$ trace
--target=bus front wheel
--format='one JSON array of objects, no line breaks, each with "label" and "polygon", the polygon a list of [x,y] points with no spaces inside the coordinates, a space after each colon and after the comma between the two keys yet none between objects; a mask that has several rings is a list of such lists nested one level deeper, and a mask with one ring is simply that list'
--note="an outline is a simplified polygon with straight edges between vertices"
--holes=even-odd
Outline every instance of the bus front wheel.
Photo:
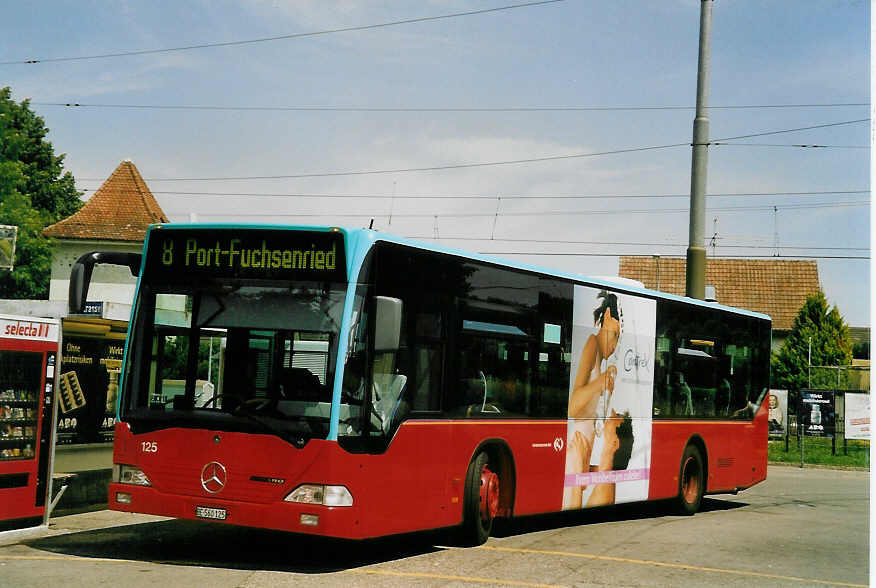
[{"label": "bus front wheel", "polygon": [[491,468],[488,454],[482,451],[471,462],[467,471],[463,511],[462,541],[469,545],[480,545],[486,542],[490,534],[493,521],[498,511],[500,492],[500,480],[498,476]]},{"label": "bus front wheel", "polygon": [[699,510],[704,492],[705,486],[703,459],[699,449],[694,445],[688,445],[682,456],[679,477],[679,492],[676,502],[677,510],[684,515],[693,515]]}]

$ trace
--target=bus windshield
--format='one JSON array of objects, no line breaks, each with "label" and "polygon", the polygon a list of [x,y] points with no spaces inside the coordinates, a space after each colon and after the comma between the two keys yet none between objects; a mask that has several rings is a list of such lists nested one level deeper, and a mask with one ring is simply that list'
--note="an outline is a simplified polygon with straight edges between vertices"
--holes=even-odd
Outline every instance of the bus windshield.
[{"label": "bus windshield", "polygon": [[128,376],[121,405],[121,418],[140,428],[189,427],[263,432],[297,440],[327,437],[334,371],[346,284],[333,282],[245,281],[247,280],[215,280],[194,286],[154,283],[142,284],[132,342],[128,355]]}]

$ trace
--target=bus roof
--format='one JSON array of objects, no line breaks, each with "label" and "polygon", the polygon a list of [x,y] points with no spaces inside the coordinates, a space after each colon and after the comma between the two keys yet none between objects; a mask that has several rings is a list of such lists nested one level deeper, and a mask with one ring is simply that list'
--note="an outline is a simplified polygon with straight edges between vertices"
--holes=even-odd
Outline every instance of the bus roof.
[{"label": "bus roof", "polygon": [[161,229],[201,229],[206,230],[235,228],[281,230],[340,231],[347,236],[347,247],[351,254],[346,258],[351,270],[359,270],[354,264],[360,264],[365,254],[376,242],[386,242],[449,255],[558,278],[609,288],[620,291],[644,295],[654,298],[676,301],[708,308],[713,308],[770,321],[771,317],[762,313],[681,296],[631,285],[629,280],[618,277],[617,281],[604,277],[593,277],[532,265],[497,257],[403,237],[372,229],[322,225],[245,224],[231,223],[168,223],[151,225],[147,233],[147,242],[151,231]]}]

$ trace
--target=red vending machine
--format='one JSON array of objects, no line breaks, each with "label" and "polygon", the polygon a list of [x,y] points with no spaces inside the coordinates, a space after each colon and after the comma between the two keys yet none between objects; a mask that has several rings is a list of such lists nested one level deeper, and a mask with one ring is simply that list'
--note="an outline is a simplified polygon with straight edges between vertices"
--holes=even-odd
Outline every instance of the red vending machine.
[{"label": "red vending machine", "polygon": [[61,337],[59,320],[0,315],[0,531],[45,525],[47,520],[54,448],[53,438],[56,379]]}]

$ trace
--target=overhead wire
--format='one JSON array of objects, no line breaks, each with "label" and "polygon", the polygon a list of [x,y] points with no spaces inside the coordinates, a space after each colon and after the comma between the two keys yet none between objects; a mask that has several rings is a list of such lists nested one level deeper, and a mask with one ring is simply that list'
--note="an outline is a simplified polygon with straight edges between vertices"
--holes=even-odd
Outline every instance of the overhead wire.
[{"label": "overhead wire", "polygon": [[[479,251],[481,254],[497,256],[523,255],[528,256],[538,256],[583,257],[618,257],[622,255],[632,256],[636,254],[577,252],[529,252]],[[831,255],[745,255],[745,259],[820,259],[843,260],[871,260],[870,256]],[[709,255],[708,259],[736,259],[741,256],[736,255]],[[651,256],[654,254],[649,253],[638,256]]]},{"label": "overhead wire", "polygon": [[[74,108],[139,109],[160,110],[211,111],[324,112],[404,113],[517,113],[540,112],[589,112],[634,111],[666,111],[695,110],[695,106],[545,106],[519,107],[373,107],[351,106],[252,106],[129,104],[109,104],[66,102],[30,102],[36,106],[48,106]],[[774,109],[852,107],[870,107],[870,102],[855,103],[787,104],[721,105],[707,106],[711,110]]]},{"label": "overhead wire", "polygon": [[[172,178],[143,178],[147,181],[153,182],[172,181],[230,181],[253,180],[298,179],[329,177],[374,175],[476,168],[502,166],[588,158],[592,157],[650,151],[692,146],[690,142],[619,149],[597,152],[526,158],[511,160],[452,164],[394,169],[347,171],[249,176],[231,176]],[[712,140],[709,144],[719,142],[827,128],[869,122],[869,118],[860,119],[748,134]],[[101,181],[98,179],[88,179],[94,181]]]},{"label": "overhead wire", "polygon": [[[691,194],[600,194],[578,195],[552,195],[548,194],[536,195],[463,195],[410,195],[388,194],[337,194],[315,193],[271,193],[251,192],[175,191],[149,190],[154,195],[229,196],[240,197],[344,199],[389,199],[396,198],[402,201],[425,200],[511,200],[598,199],[602,200],[629,199],[652,199],[689,198]],[[793,191],[718,193],[705,194],[708,197],[742,197],[836,195],[869,194],[870,190],[827,190],[823,191]],[[97,189],[79,189],[88,192],[93,192]]]},{"label": "overhead wire", "polygon": [[[689,243],[645,242],[605,241],[591,240],[532,239],[475,237],[441,237],[441,241],[475,241],[497,243],[520,243],[553,245],[600,245],[623,246],[640,246],[657,247],[661,246],[674,247],[687,247]],[[859,247],[849,246],[845,247],[837,246],[815,246],[781,245],[778,249],[830,251],[869,250],[869,246]],[[734,245],[719,243],[718,247],[722,248],[743,249],[776,249],[776,245],[749,245],[741,244]],[[418,239],[424,239],[428,237],[410,235],[405,238]]]},{"label": "overhead wire", "polygon": [[300,33],[296,33],[244,40],[196,44],[167,48],[127,51],[81,56],[45,58],[35,58],[0,62],[0,65],[37,64],[41,63],[79,61],[187,51],[200,49],[237,46],[334,34],[370,30],[411,24],[479,15],[558,3],[565,0],[539,0],[523,3],[454,13],[398,20],[373,24],[345,27]]},{"label": "overhead wire", "polygon": [[811,144],[784,144],[762,143],[738,143],[712,142],[709,146],[731,146],[754,147],[781,147],[798,148],[821,149],[869,149],[871,146],[861,145],[833,145]]},{"label": "overhead wire", "polygon": [[[447,218],[512,217],[602,215],[627,214],[656,214],[689,213],[689,208],[672,208],[597,210],[528,211],[522,212],[428,212],[406,213],[393,212],[391,216],[401,218]],[[228,213],[204,212],[197,213],[203,217],[236,218],[253,218],[262,217],[285,218],[309,218],[329,216],[343,218],[364,218],[388,216],[389,212],[384,214],[347,212],[303,213],[280,213],[275,210],[263,213],[243,212]],[[784,205],[778,210],[838,208],[864,206],[871,205],[869,200],[808,203],[795,203]],[[774,211],[777,205],[763,205],[714,207],[709,209],[710,212],[753,211],[758,210]],[[174,212],[175,216],[188,214],[183,212]]]},{"label": "overhead wire", "polygon": [[513,165],[575,159],[608,155],[665,149],[675,147],[689,146],[689,143],[673,144],[614,150],[601,152],[528,158],[524,159],[474,163],[466,163],[419,167],[377,170],[347,171],[253,176],[177,178],[146,178],[143,180],[152,182],[167,181],[221,181],[295,179],[348,176],[358,176],[433,171]]},{"label": "overhead wire", "polygon": [[722,138],[718,139],[710,140],[710,144],[749,138],[768,136],[795,132],[841,126],[869,122],[871,118],[867,118],[831,123],[827,123],[796,128],[773,131],[761,132]]}]

